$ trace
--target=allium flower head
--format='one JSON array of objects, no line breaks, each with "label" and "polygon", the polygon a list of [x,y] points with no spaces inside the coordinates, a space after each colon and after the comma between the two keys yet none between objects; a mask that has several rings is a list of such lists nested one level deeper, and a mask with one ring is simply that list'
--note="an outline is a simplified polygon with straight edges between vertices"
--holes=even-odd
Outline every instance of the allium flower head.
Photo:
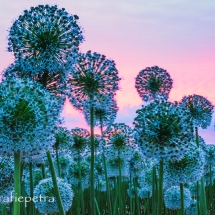
[{"label": "allium flower head", "polygon": [[187,154],[182,158],[178,160],[167,160],[164,165],[164,181],[168,182],[171,185],[179,185],[181,182],[182,184],[194,182],[200,180],[203,175],[204,171],[205,159],[205,153],[193,143],[193,145],[190,145],[188,149]]},{"label": "allium flower head", "polygon": [[55,144],[53,145],[54,149],[61,150],[67,150],[72,147],[73,143],[74,145],[74,140],[70,132],[67,128],[63,127],[61,127],[59,126],[55,132]]},{"label": "allium flower head", "polygon": [[206,157],[205,155],[207,165],[211,165],[209,164],[214,165],[215,163],[215,145],[211,144],[205,144],[205,153]]},{"label": "allium flower head", "polygon": [[128,177],[129,175],[129,164],[127,160],[124,160],[120,158],[117,158],[113,159],[107,159],[107,171],[108,177],[116,177],[120,175],[120,170],[121,168],[121,173],[122,177]]},{"label": "allium flower head", "polygon": [[[62,153],[58,158],[58,161],[60,169],[60,174],[62,178],[65,178],[67,176],[68,172],[68,170],[73,161],[72,157],[70,155]],[[57,173],[58,170],[57,164],[57,160],[55,157],[54,164],[55,167]]]},{"label": "allium flower head", "polygon": [[153,66],[155,67],[148,67],[145,69],[140,71],[140,72],[136,78],[135,85],[136,88],[139,95],[142,99],[144,102],[153,101],[156,99],[161,98],[167,99],[173,84],[173,82],[170,76],[167,71],[157,66]]},{"label": "allium flower head", "polygon": [[144,160],[145,158],[139,149],[136,149],[133,154],[130,160],[129,161],[130,173],[132,177],[138,177],[138,176],[144,167]]},{"label": "allium flower head", "polygon": [[[59,209],[57,203],[53,184],[51,178],[48,178],[41,180],[34,190],[34,196],[40,197],[39,196],[43,197],[42,201],[37,201],[36,200],[35,205],[39,212],[45,214],[49,214],[58,213]],[[65,182],[63,179],[57,178],[57,181],[61,198],[64,209],[66,213],[70,208],[71,207],[74,194],[71,188],[71,185]],[[43,198],[46,197],[46,200]]]},{"label": "allium flower head", "polygon": [[159,159],[170,158],[175,158],[182,157],[186,153],[188,145],[191,140],[193,128],[192,122],[189,115],[189,111],[187,109],[180,107],[177,103],[173,103],[166,101],[162,100],[158,101],[158,100],[150,104],[137,111],[137,116],[134,120],[135,130],[135,138],[136,142],[140,147],[144,155],[150,157],[155,157]]},{"label": "allium flower head", "polygon": [[150,198],[152,195],[152,191],[144,187],[142,187],[138,189],[138,196],[142,199],[146,198]]},{"label": "allium flower head", "polygon": [[[181,208],[180,198],[180,187],[178,186],[173,186],[171,187],[165,191],[164,196],[164,202],[166,207],[172,210],[176,210]],[[189,189],[185,188],[184,188],[184,207],[185,209],[190,206],[191,202],[191,195]]]},{"label": "allium flower head", "polygon": [[82,31],[81,30],[77,23],[78,15],[71,15],[66,12],[64,8],[60,9],[55,5],[54,6],[46,5],[39,5],[36,7],[31,7],[30,10],[25,10],[18,18],[13,24],[9,31],[8,44],[8,51],[14,52],[15,57],[20,59],[24,64],[26,59],[32,64],[32,68],[36,68],[38,64],[39,67],[43,65],[43,70],[51,71],[60,63],[64,63],[73,52],[77,53],[79,44],[83,41]]},{"label": "allium flower head", "polygon": [[8,158],[4,157],[0,157],[0,198],[0,204],[7,204],[11,202],[6,201],[6,203],[2,197],[5,197],[5,199],[11,199],[6,197],[10,196],[10,195],[14,188],[13,187],[13,182],[14,176],[13,178],[14,172],[13,166],[14,164],[13,159],[9,157]]},{"label": "allium flower head", "polygon": [[[97,187],[97,184],[98,186],[100,181],[105,181],[105,175],[103,161],[102,157],[103,158],[102,154],[99,154],[95,156],[95,164],[94,169],[95,169],[94,173],[95,171],[94,175],[95,187]],[[89,164],[90,166],[90,163]]]},{"label": "allium flower head", "polygon": [[[67,72],[65,65],[59,65],[59,67],[50,71],[45,71],[37,65],[36,64],[36,69],[34,68],[30,65],[25,65],[23,66],[20,61],[16,60],[14,64],[11,64],[8,68],[3,71],[3,80],[5,80],[9,78],[27,78],[31,79],[36,82],[40,83],[42,85],[50,92],[54,94],[59,101],[59,103],[63,105],[65,101],[66,97],[65,92],[66,88]],[[38,74],[37,70],[45,73],[39,74]],[[25,60],[25,64],[27,64],[28,60]]]},{"label": "allium flower head", "polygon": [[75,156],[80,156],[81,153],[84,152],[84,151],[89,144],[90,133],[86,129],[80,128],[73,128],[75,129],[71,129],[71,135],[73,138],[74,143],[71,149],[70,149],[74,157]]},{"label": "allium flower head", "polygon": [[111,96],[115,95],[115,91],[119,89],[118,83],[120,79],[118,76],[118,71],[115,66],[115,62],[106,58],[106,56],[96,53],[97,52],[92,53],[89,51],[85,54],[80,54],[78,58],[77,62],[74,67],[75,67],[69,75],[68,85],[68,94],[70,101],[74,106],[77,110],[83,110],[85,105],[90,101],[90,106],[96,106],[100,100],[100,97],[105,96],[103,95]]},{"label": "allium flower head", "polygon": [[210,125],[212,117],[213,110],[213,106],[210,101],[209,101],[205,98],[202,96],[194,94],[195,95],[185,96],[183,97],[181,102],[182,106],[184,106],[189,109],[193,122],[194,126],[203,128],[203,129]]},{"label": "allium flower head", "polygon": [[[197,197],[197,183],[195,182],[191,183],[189,183],[185,186],[190,190],[191,193],[192,198],[193,197]],[[200,192],[201,187],[199,185],[198,188],[198,196],[200,196],[201,190]]]},{"label": "allium flower head", "polygon": [[212,181],[212,185],[215,178],[215,168],[214,164],[210,169],[210,166],[206,165],[204,169],[204,180],[205,186],[209,186],[210,184],[210,180],[212,180],[211,183]]},{"label": "allium flower head", "polygon": [[90,167],[88,163],[86,161],[82,160],[80,162],[80,168],[77,160],[74,160],[74,162],[72,162],[68,170],[67,180],[70,184],[75,185],[81,184],[80,183],[79,171],[81,172],[81,176],[82,188],[83,190],[89,187],[90,175]]},{"label": "allium flower head", "polygon": [[[33,168],[33,187],[35,188],[38,183],[43,179],[42,171],[41,168]],[[29,169],[26,169],[24,172],[24,180],[25,190],[28,196],[29,194],[30,196],[30,176]]]},{"label": "allium flower head", "polygon": [[[116,117],[118,109],[115,99],[108,96],[103,96],[99,98],[99,102],[95,104],[94,109],[94,126],[110,126],[114,121]],[[91,102],[88,100],[85,105],[84,112],[85,118],[88,124],[90,125],[90,110]]]},{"label": "allium flower head", "polygon": [[[144,166],[138,176],[138,182],[142,190],[144,188],[149,191],[152,192],[152,186],[153,180],[152,176],[153,166],[157,165],[158,163],[158,161],[152,158],[147,158],[149,159],[144,160]],[[156,173],[157,175],[157,172]]]},{"label": "allium flower head", "polygon": [[129,188],[127,189],[127,193],[130,198],[134,198],[136,194],[136,191],[134,186],[131,186],[129,183]]},{"label": "allium flower head", "polygon": [[55,125],[58,121],[59,115],[59,105],[54,96],[44,89],[38,84],[28,79],[24,79],[26,80],[12,78],[2,82],[0,86],[0,154],[6,155],[12,155],[19,150],[24,157],[29,157],[40,154],[42,151],[50,149],[54,141],[53,136]]},{"label": "allium flower head", "polygon": [[197,200],[193,199],[192,198],[190,206],[187,208],[186,209],[186,215],[196,215],[196,204],[197,206],[196,201]]},{"label": "allium flower head", "polygon": [[118,157],[128,159],[131,157],[134,152],[135,147],[134,143],[133,132],[132,128],[128,126],[123,123],[114,123],[116,124],[112,124],[103,134],[103,140],[105,141],[106,145],[104,149],[104,151],[105,155],[109,158],[116,158]]}]

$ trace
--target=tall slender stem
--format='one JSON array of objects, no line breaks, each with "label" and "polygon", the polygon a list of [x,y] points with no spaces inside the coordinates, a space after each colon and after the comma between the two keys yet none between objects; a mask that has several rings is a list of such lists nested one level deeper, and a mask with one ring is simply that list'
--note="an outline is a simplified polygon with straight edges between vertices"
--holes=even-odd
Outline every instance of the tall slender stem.
[{"label": "tall slender stem", "polygon": [[184,188],[182,183],[180,183],[180,193],[181,207],[181,215],[184,215]]},{"label": "tall slender stem", "polygon": [[57,148],[56,150],[55,148],[56,156],[57,167],[58,173],[58,177],[61,177],[60,167],[59,160],[59,156]]},{"label": "tall slender stem", "polygon": [[[106,185],[107,196],[108,204],[108,210],[110,211],[108,211],[110,215],[112,215],[112,208],[111,204],[110,191],[109,182],[107,174],[106,159],[104,153],[104,147],[103,150],[102,155],[103,159],[104,171],[105,175]],[[100,118],[100,127],[101,137],[103,141],[103,123],[101,115]]]},{"label": "tall slender stem", "polygon": [[96,214],[95,205],[95,198],[94,181],[94,154],[95,148],[94,131],[94,108],[92,107],[90,107],[90,129],[91,133],[90,137],[91,143],[91,159],[90,176],[90,184],[91,200],[91,214],[94,215]]},{"label": "tall slender stem", "polygon": [[199,140],[198,131],[198,127],[195,127],[196,141],[197,146],[199,147]]},{"label": "tall slender stem", "polygon": [[20,151],[18,151],[14,153],[14,194],[15,192],[13,208],[14,209],[13,211],[13,215],[19,215],[20,213],[20,201],[19,203],[18,199],[21,195],[21,173],[20,175],[21,169],[21,158]]},{"label": "tall slender stem", "polygon": [[6,215],[6,207],[3,203],[1,206],[1,213],[2,215]]},{"label": "tall slender stem", "polygon": [[156,168],[157,167],[153,166],[152,175],[152,180],[153,178],[152,185],[152,215],[156,215]]},{"label": "tall slender stem", "polygon": [[204,179],[202,176],[201,181],[201,196],[200,194],[201,198],[201,208],[202,206],[203,215],[207,215],[208,214],[207,211],[206,194],[205,193]]},{"label": "tall slender stem", "polygon": [[159,176],[159,182],[158,197],[158,204],[157,211],[157,215],[161,215],[163,211],[163,160],[160,160]]},{"label": "tall slender stem", "polygon": [[[86,213],[85,212],[84,203],[83,193],[82,184],[82,175],[81,168],[80,155],[78,155],[78,160],[79,174],[79,186],[80,184],[79,189],[79,195],[81,200],[81,204],[82,214]],[[80,202],[79,203],[80,205]]]},{"label": "tall slender stem", "polygon": [[119,157],[118,160],[119,173],[118,182],[118,189],[119,189],[118,193],[119,203],[120,209],[119,207],[120,211],[120,214],[124,215],[124,209],[125,207],[123,205],[123,199],[121,193],[122,195],[122,171],[121,160]]},{"label": "tall slender stem", "polygon": [[[59,209],[60,215],[65,215],[65,214],[61,198],[57,182],[57,180],[55,172],[54,166],[51,155],[49,151],[46,152],[50,168],[51,175],[53,184],[56,197],[57,202]],[[17,213],[16,215],[18,215]]]},{"label": "tall slender stem", "polygon": [[[29,168],[30,182],[30,196],[32,200],[33,198],[33,191],[34,187],[33,182],[33,165],[31,161],[29,164]],[[30,214],[33,215],[34,215],[34,202],[32,201],[30,201]]]},{"label": "tall slender stem", "polygon": [[43,163],[41,164],[42,176],[44,180],[46,178],[45,167]]},{"label": "tall slender stem", "polygon": [[209,207],[214,208],[212,207],[213,201],[213,189],[212,185],[213,187],[212,180],[212,165],[211,164],[209,165],[210,171],[210,178],[209,193],[209,199],[210,199],[209,203]]}]

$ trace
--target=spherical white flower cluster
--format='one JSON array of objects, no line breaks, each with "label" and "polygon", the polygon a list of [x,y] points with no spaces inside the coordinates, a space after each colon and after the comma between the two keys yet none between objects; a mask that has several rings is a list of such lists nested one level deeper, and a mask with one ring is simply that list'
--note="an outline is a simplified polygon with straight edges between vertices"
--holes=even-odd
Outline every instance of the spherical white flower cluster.
[{"label": "spherical white flower cluster", "polygon": [[73,161],[72,157],[70,155],[66,154],[60,154],[58,157],[58,161],[56,157],[54,160],[54,166],[57,173],[58,171],[58,166],[59,164],[60,172],[60,177],[65,178],[67,176],[69,168]]},{"label": "spherical white flower cluster", "polygon": [[208,165],[212,164],[210,165],[214,165],[215,161],[215,145],[210,144],[206,144],[205,146],[205,150],[204,150],[206,154],[205,159],[206,157],[206,164]]},{"label": "spherical white flower cluster", "polygon": [[63,151],[67,151],[73,146],[74,142],[73,138],[70,132],[67,128],[59,126],[59,128],[58,126],[55,132],[55,144],[53,146],[54,149],[57,150]]},{"label": "spherical white flower cluster", "polygon": [[210,182],[213,186],[213,182],[215,178],[215,166],[213,165],[206,165],[204,169],[204,182],[206,186],[210,185]]},{"label": "spherical white flower cluster", "polygon": [[[89,187],[90,175],[90,167],[88,163],[84,160],[81,160],[80,163],[80,165],[77,160],[74,160],[70,166],[68,170],[68,173],[66,178],[69,183],[73,185],[79,185],[80,187],[80,181],[83,190]],[[81,179],[80,177],[81,174]],[[80,176],[79,174],[80,172]]]},{"label": "spherical white flower cluster", "polygon": [[8,157],[0,157],[0,198],[0,204],[6,204],[10,203],[11,198],[9,198],[9,197],[13,191],[13,183],[14,176],[13,178],[14,171],[14,167],[13,169],[14,162],[12,158]]},{"label": "spherical white flower cluster", "polygon": [[202,96],[194,94],[195,95],[185,96],[182,99],[181,105],[184,106],[189,109],[193,122],[194,126],[198,127],[202,127],[203,129],[210,125],[212,117],[213,109],[214,108],[210,101],[209,101],[205,98]]},{"label": "spherical white flower cluster", "polygon": [[203,176],[204,172],[205,158],[204,153],[201,149],[194,145],[190,145],[188,148],[188,151],[186,155],[182,158],[178,160],[167,160],[164,165],[164,179],[165,183],[172,185],[179,185],[180,183],[184,184],[198,181]]},{"label": "spherical white flower cluster", "polygon": [[138,191],[137,191],[133,185],[131,187],[130,183],[129,186],[127,190],[127,193],[130,198],[135,198],[135,196],[136,196]]},{"label": "spherical white flower cluster", "polygon": [[148,67],[145,69],[140,71],[140,72],[136,78],[135,85],[136,88],[139,95],[142,99],[144,102],[153,101],[156,99],[161,98],[167,99],[173,84],[173,81],[167,71],[157,66],[153,66],[155,67]]},{"label": "spherical white flower cluster", "polygon": [[152,191],[144,187],[142,187],[138,189],[138,196],[142,199],[146,198],[150,198],[152,195]]},{"label": "spherical white flower cluster", "polygon": [[51,148],[54,142],[53,133],[54,133],[55,125],[58,121],[59,115],[59,105],[55,97],[38,84],[28,79],[24,79],[12,78],[2,82],[0,86],[0,154],[5,155],[13,155],[15,152],[20,151],[22,156],[30,160],[32,156],[38,155]]},{"label": "spherical white flower cluster", "polygon": [[177,103],[172,103],[167,101],[161,100],[156,100],[156,101],[148,105],[137,111],[137,116],[134,121],[135,129],[135,138],[136,142],[140,147],[144,155],[150,157],[154,157],[159,159],[163,159],[167,158],[176,159],[184,156],[185,153],[193,135],[193,127],[188,110],[179,106]]},{"label": "spherical white flower cluster", "polygon": [[[38,183],[43,179],[42,170],[39,168],[33,168],[33,187],[35,188]],[[26,169],[24,172],[24,182],[25,190],[28,196],[29,194],[30,196],[30,174],[29,169]]]},{"label": "spherical white flower cluster", "polygon": [[108,128],[103,134],[103,139],[105,142],[104,152],[106,157],[109,158],[120,158],[129,160],[132,156],[136,147],[134,143],[133,132],[132,128],[131,128],[123,123],[115,123],[108,127]]},{"label": "spherical white flower cluster", "polygon": [[[56,197],[53,184],[51,178],[47,178],[42,180],[41,180],[34,190],[34,196],[39,198],[40,196],[42,197],[41,201],[35,201],[35,205],[39,212],[45,214],[49,214],[58,213],[59,209],[57,204]],[[63,179],[57,178],[57,181],[61,198],[64,209],[66,213],[70,208],[71,207],[74,194],[72,190],[71,185],[65,182]],[[46,199],[43,198],[47,197],[46,198]]]},{"label": "spherical white flower cluster", "polygon": [[107,173],[108,177],[116,177],[120,175],[120,173],[122,177],[128,177],[129,175],[129,164],[127,160],[124,160],[120,158],[117,158],[113,159],[107,159]]},{"label": "spherical white flower cluster", "polygon": [[136,149],[133,154],[130,160],[129,159],[129,163],[130,175],[133,177],[138,177],[143,169],[144,169],[145,164],[144,159],[145,161],[145,158],[139,149]]},{"label": "spherical white flower cluster", "polygon": [[70,132],[73,139],[74,144],[72,146],[69,151],[69,153],[71,153],[73,158],[78,157],[80,157],[82,152],[83,153],[86,149],[86,148],[89,144],[90,138],[90,134],[88,130],[81,128],[77,128],[77,127],[73,129],[72,128]]},{"label": "spherical white flower cluster", "polygon": [[[152,188],[153,178],[152,176],[153,172],[153,168],[157,163],[158,162],[154,159],[148,159],[144,161],[144,167],[141,172],[138,176],[138,182],[142,190],[142,188],[143,188],[151,192],[152,192]],[[157,170],[156,173],[154,174],[157,174]]]},{"label": "spherical white flower cluster", "polygon": [[[102,127],[111,125],[114,121],[115,120],[118,109],[115,99],[105,95],[100,98],[99,99],[98,104],[97,102],[94,106],[94,126],[98,126]],[[91,102],[88,100],[85,104],[84,112],[85,118],[85,119],[90,126],[90,112]]]},{"label": "spherical white flower cluster", "polygon": [[192,198],[190,206],[186,209],[186,215],[196,215],[196,201],[197,200],[193,199]]},{"label": "spherical white flower cluster", "polygon": [[[173,186],[171,187],[165,191],[164,196],[164,202],[166,207],[172,210],[180,209],[181,207],[180,203],[181,205],[180,198],[181,200],[180,191],[180,187],[178,186]],[[185,188],[184,189],[184,207],[185,209],[190,206],[191,202],[191,195],[189,189]]]},{"label": "spherical white flower cluster", "polygon": [[67,83],[68,89],[68,96],[70,101],[76,109],[83,111],[85,107],[85,105],[89,106],[96,106],[100,101],[104,95],[112,97],[116,94],[115,93],[119,88],[118,83],[120,79],[118,76],[118,71],[115,66],[115,62],[112,60],[106,59],[106,56],[96,53],[97,52],[92,53],[89,51],[85,54],[81,54],[78,58],[77,62],[74,67],[76,67],[69,74],[69,79]]},{"label": "spherical white flower cluster", "polygon": [[36,7],[31,7],[30,10],[25,10],[23,14],[19,16],[17,20],[16,19],[9,31],[8,44],[8,51],[13,52],[21,67],[25,71],[26,69],[35,75],[47,70],[51,73],[55,72],[59,72],[59,68],[63,68],[61,64],[66,65],[65,62],[67,62],[73,54],[78,52],[78,46],[83,40],[82,32],[80,28],[77,23],[78,15],[71,15],[66,12],[64,8],[58,9],[56,5],[52,6],[46,5],[39,5]]},{"label": "spherical white flower cluster", "polygon": [[[21,62],[17,60],[16,59],[15,64],[11,64],[8,68],[3,71],[3,80],[10,78],[28,78],[33,80],[43,85],[47,90],[55,95],[59,102],[63,106],[64,103],[66,98],[65,94],[66,86],[67,75],[67,71],[66,67],[62,65],[62,68],[57,68],[54,70],[48,71],[44,71],[37,66],[37,70],[27,65],[24,66],[25,69],[22,68],[21,63]],[[45,73],[38,75],[33,73],[32,71],[36,71],[38,70],[42,72],[42,71]],[[27,62],[25,59],[25,64],[27,64]]]}]

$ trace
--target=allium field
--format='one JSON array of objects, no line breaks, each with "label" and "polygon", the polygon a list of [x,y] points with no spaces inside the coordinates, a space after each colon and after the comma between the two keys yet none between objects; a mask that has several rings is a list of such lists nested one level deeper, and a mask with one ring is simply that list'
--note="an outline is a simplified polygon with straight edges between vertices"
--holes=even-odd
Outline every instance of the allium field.
[{"label": "allium field", "polygon": [[[78,22],[79,17],[68,13],[65,8],[59,8],[55,5],[39,5],[24,11],[12,24],[9,31],[7,49],[14,54],[14,62],[3,71],[0,86],[0,195],[1,215],[136,215],[215,215],[215,146],[206,144],[198,132],[199,128],[205,129],[212,124],[213,105],[204,97],[196,94],[184,96],[180,101],[172,102],[168,100],[169,94],[173,86],[173,81],[168,72],[157,66],[148,67],[140,71],[135,80],[131,80],[143,102],[142,108],[136,111],[136,116],[131,127],[123,123],[114,123],[118,109],[115,96],[120,87],[120,79],[115,62],[104,55],[93,51],[83,53],[79,52],[79,46],[84,40],[83,31]],[[76,127],[70,130],[65,127],[61,115],[66,99],[72,104],[74,108],[84,115],[90,129]],[[99,128],[100,134],[94,134],[94,127]]]}]

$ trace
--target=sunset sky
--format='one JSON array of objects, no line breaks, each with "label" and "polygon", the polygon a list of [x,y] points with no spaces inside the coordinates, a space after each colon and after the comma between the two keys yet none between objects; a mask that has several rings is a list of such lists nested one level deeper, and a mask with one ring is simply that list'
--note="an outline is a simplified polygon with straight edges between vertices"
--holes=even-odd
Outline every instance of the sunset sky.
[{"label": "sunset sky", "polygon": [[[66,8],[66,12],[79,15],[79,25],[83,28],[85,40],[79,48],[83,52],[90,50],[106,55],[106,57],[114,60],[119,71],[119,75],[122,79],[120,86],[121,90],[117,94],[117,102],[120,109],[116,121],[132,125],[136,110],[141,107],[142,102],[138,95],[134,86],[134,80],[137,75],[142,69],[156,65],[168,71],[173,80],[173,88],[170,94],[170,101],[176,100],[179,101],[183,96],[195,94],[202,95],[215,105],[215,18],[214,14],[215,8],[215,0],[209,0],[202,1],[198,0],[109,0],[62,0],[58,1],[50,0],[45,1],[33,0],[8,0],[0,3],[0,70],[5,69],[13,60],[13,54],[6,52],[8,31],[14,20],[21,14],[23,10],[39,4],[51,4]],[[65,118],[67,128],[72,128],[77,126],[87,128],[83,115],[73,109],[71,105],[67,102],[62,114]],[[215,118],[213,118],[211,127],[206,130],[200,130],[200,135],[205,139],[206,143],[214,143],[215,133],[213,126]]]}]

